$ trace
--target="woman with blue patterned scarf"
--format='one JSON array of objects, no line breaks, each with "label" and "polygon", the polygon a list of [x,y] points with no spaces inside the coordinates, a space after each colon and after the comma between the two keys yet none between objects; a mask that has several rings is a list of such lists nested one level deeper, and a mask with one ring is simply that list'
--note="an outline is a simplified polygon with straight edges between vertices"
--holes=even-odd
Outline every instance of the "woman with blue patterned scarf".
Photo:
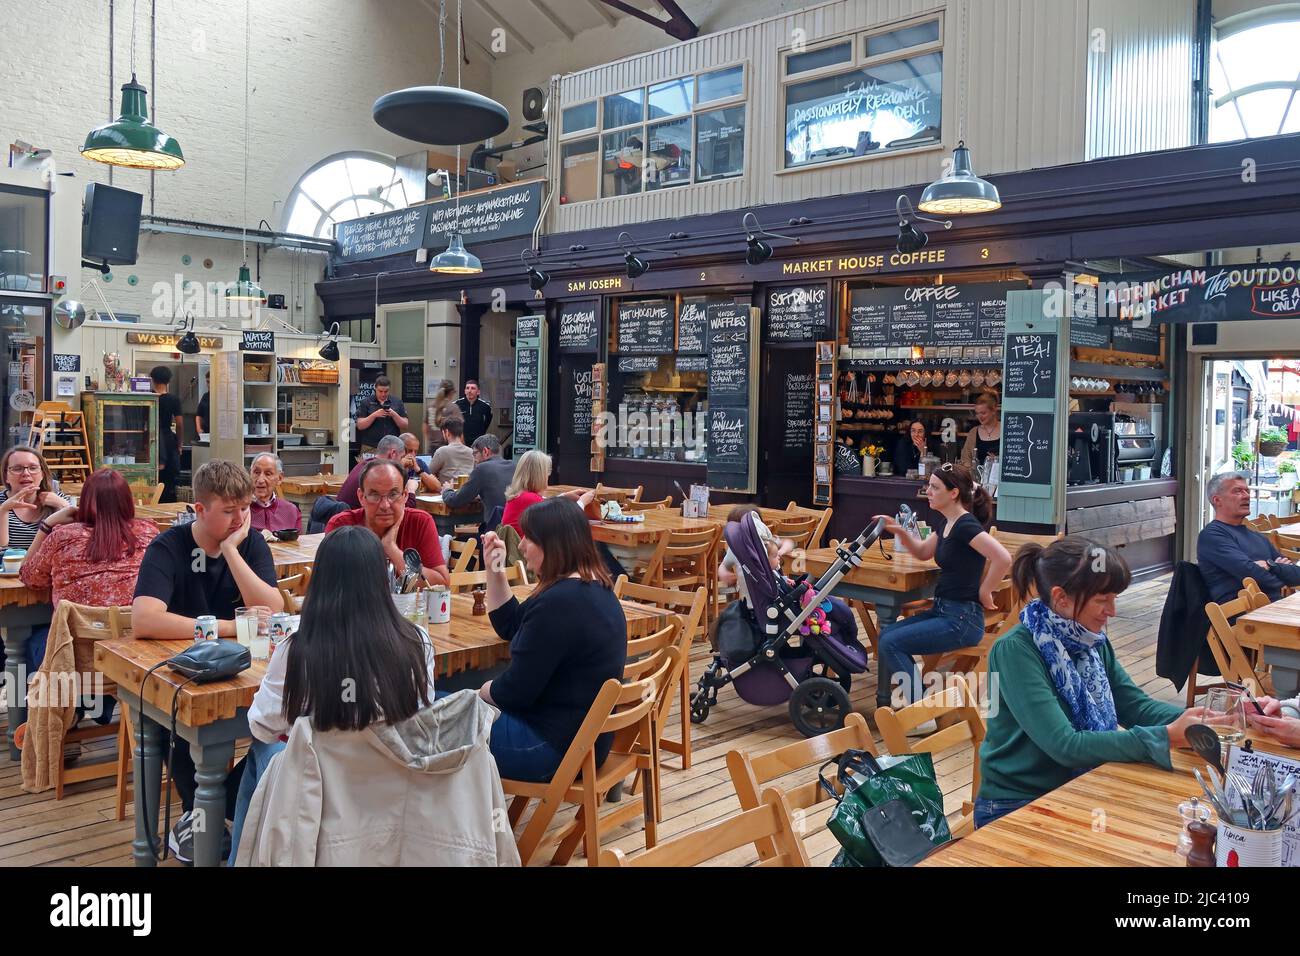
[{"label": "woman with blue patterned scarf", "polygon": [[1054,542],[1047,547],[1029,543],[1017,554],[1010,576],[1020,599],[1034,595],[1021,613],[1021,623],[996,641],[989,658],[991,708],[981,754],[980,786],[975,801],[975,825],[979,827],[1020,807],[1101,764],[1114,761],[1150,762],[1170,770],[1170,749],[1186,746],[1185,729],[1201,721],[1203,712],[1153,700],[1137,687],[1120,665],[1106,635],[1106,622],[1115,615],[1115,599],[1132,581],[1128,566],[1115,551],[1075,536]]}]

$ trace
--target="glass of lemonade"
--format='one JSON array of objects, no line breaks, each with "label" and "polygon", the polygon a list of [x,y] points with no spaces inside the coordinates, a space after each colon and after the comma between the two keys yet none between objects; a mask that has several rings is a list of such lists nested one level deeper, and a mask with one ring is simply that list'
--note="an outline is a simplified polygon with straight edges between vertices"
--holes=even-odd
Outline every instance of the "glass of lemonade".
[{"label": "glass of lemonade", "polygon": [[1245,709],[1245,695],[1242,690],[1229,687],[1217,687],[1209,690],[1206,700],[1207,717],[1206,722],[1218,735],[1222,746],[1239,743],[1244,739],[1246,726]]},{"label": "glass of lemonade", "polygon": [[269,627],[270,607],[237,607],[235,620],[236,628],[236,638],[241,645],[249,647],[252,660],[267,660],[270,656],[270,638]]}]

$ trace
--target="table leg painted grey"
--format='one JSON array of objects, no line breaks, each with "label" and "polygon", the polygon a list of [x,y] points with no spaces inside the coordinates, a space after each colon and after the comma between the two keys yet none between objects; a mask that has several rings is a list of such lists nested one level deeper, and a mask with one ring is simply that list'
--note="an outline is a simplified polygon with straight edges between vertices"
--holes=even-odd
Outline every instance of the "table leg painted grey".
[{"label": "table leg painted grey", "polygon": [[[176,735],[189,742],[196,772],[194,866],[220,866],[226,806],[225,779],[236,740],[251,737],[245,709],[240,709],[235,717],[194,728],[177,722]],[[120,696],[130,715],[136,738],[134,756],[136,837],[133,843],[133,856],[137,866],[154,866],[157,862],[150,847],[150,833],[157,834],[160,808],[161,770],[167,755],[168,731],[171,725],[170,714],[147,702],[142,707],[140,698],[119,685]],[[154,842],[160,852],[161,846],[156,836]]]},{"label": "table leg painted grey", "polygon": [[1284,648],[1265,646],[1263,650],[1263,661],[1271,666],[1271,675],[1277,697],[1283,699],[1295,697],[1300,689],[1300,651]]},{"label": "table leg painted grey", "polygon": [[21,752],[14,744],[14,734],[18,726],[26,721],[26,654],[27,644],[34,628],[50,622],[52,614],[51,605],[10,606],[0,610],[0,620],[6,657],[5,669],[8,716],[6,733],[10,759],[14,761],[20,760]]},{"label": "table leg painted grey", "polygon": [[870,587],[851,583],[846,580],[841,582],[831,591],[834,596],[848,600],[856,600],[868,602],[874,605],[880,629],[895,622],[903,606],[909,602],[932,597],[937,582],[931,582],[919,588],[906,592]]}]

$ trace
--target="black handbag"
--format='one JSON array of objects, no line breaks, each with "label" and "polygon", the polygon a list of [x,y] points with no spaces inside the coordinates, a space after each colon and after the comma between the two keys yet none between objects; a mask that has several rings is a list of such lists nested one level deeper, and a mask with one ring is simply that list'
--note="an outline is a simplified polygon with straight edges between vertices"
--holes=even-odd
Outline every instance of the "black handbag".
[{"label": "black handbag", "polygon": [[887,867],[908,867],[918,863],[934,850],[935,846],[928,840],[914,819],[911,811],[901,799],[895,799],[863,811],[860,824]]}]

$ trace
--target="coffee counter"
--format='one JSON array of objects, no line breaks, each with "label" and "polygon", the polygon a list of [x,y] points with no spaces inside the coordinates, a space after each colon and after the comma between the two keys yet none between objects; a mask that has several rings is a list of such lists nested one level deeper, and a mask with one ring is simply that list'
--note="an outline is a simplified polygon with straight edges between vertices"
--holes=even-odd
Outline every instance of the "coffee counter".
[{"label": "coffee counter", "polygon": [[1124,557],[1135,577],[1140,579],[1155,576],[1171,569],[1174,559],[1177,522],[1175,503],[1179,485],[1175,479],[1154,479],[1145,481],[1069,486],[1066,495],[1066,533],[1081,535],[1097,543],[1114,548]]},{"label": "coffee counter", "polygon": [[924,521],[933,526],[936,516],[929,506],[924,491],[928,479],[897,477],[867,477],[848,475],[835,475],[833,512],[827,537],[843,538],[856,536],[865,528],[873,516],[881,514],[896,515],[899,505],[905,503]]}]

